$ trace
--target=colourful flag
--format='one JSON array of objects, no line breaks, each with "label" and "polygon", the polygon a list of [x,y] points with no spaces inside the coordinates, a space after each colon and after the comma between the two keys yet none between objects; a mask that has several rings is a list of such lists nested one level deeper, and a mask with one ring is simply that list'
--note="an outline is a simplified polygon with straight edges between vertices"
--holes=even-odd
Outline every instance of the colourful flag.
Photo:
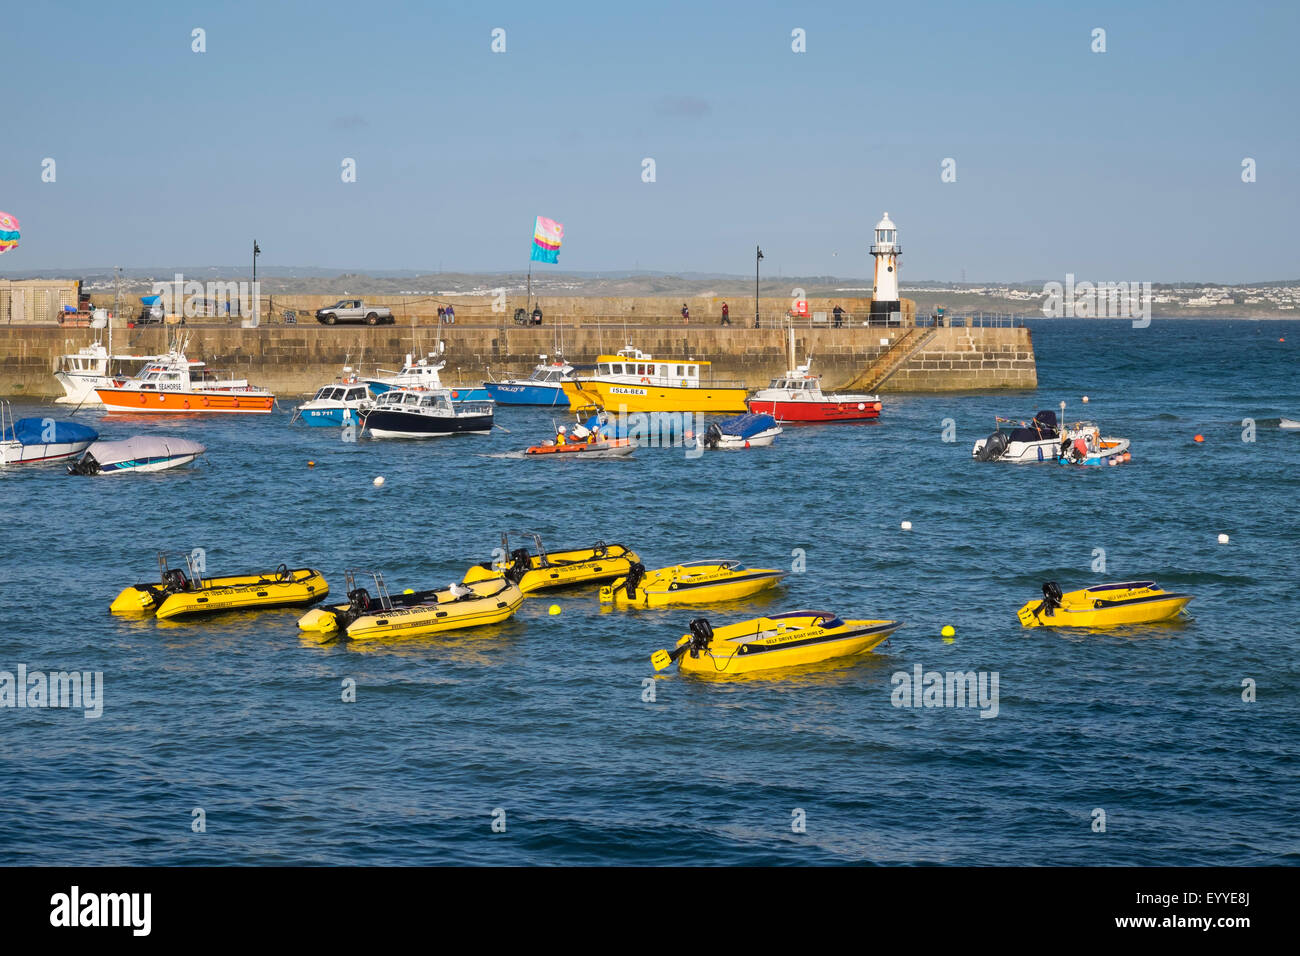
[{"label": "colourful flag", "polygon": [[536,220],[535,231],[530,260],[551,263],[558,263],[558,256],[562,241],[564,229],[562,224],[550,219],[538,216]]}]

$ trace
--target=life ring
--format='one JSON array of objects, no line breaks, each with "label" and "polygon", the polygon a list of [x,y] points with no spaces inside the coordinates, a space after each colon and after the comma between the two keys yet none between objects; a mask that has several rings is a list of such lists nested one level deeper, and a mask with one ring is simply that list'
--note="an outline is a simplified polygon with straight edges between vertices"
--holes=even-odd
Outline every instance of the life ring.
[{"label": "life ring", "polygon": [[205,407],[209,406],[210,402],[209,398],[205,395],[202,400]]},{"label": "life ring", "polygon": [[458,398],[458,391],[453,389],[452,394],[452,398],[454,399]]},{"label": "life ring", "polygon": [[865,410],[865,404],[860,402],[857,406],[857,410],[861,411]]},{"label": "life ring", "polygon": [[187,398],[184,401],[184,408],[188,410],[191,406],[190,407],[190,402]]},{"label": "life ring", "polygon": [[650,385],[650,379],[644,376],[640,378],[640,383],[646,385]]},{"label": "life ring", "polygon": [[141,404],[147,404],[146,396],[142,393],[140,393],[139,397]]}]

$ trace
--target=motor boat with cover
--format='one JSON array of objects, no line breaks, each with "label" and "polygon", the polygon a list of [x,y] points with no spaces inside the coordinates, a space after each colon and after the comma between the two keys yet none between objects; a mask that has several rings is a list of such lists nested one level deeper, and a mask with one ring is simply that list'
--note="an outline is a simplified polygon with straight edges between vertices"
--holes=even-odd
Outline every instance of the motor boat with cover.
[{"label": "motor boat with cover", "polygon": [[75,475],[113,475],[131,472],[154,472],[186,466],[207,450],[202,444],[183,438],[155,436],[135,436],[122,440],[93,442],[76,462],[68,466],[68,473]]},{"label": "motor boat with cover", "polygon": [[[977,441],[972,450],[972,458],[977,461],[996,461],[1018,463],[1053,461],[1059,457],[1059,445],[1061,438],[1056,412],[1051,410],[1038,411],[1031,422],[1018,422],[1000,417],[996,418],[997,430],[986,438]],[[1015,425],[1011,430],[1005,430],[1002,425]]]},{"label": "motor boat with cover", "polygon": [[1130,440],[1125,438],[1102,437],[1098,425],[1086,422],[1076,424],[1068,429],[1060,444],[1058,463],[1070,465],[1093,466],[1117,465],[1131,461]]},{"label": "motor boat with cover", "polygon": [[770,446],[783,430],[772,415],[763,413],[747,413],[738,416],[710,423],[705,432],[703,443],[705,448],[711,450],[731,450]]},{"label": "motor boat with cover", "polygon": [[370,409],[362,411],[362,424],[374,438],[404,438],[419,439],[468,434],[489,435],[494,424],[494,406],[492,402],[453,401],[450,388],[393,388],[378,396]]},{"label": "motor boat with cover", "polygon": [[439,353],[430,352],[427,357],[416,360],[412,353],[406,353],[402,369],[397,372],[380,369],[381,375],[362,379],[373,394],[379,396],[392,389],[411,388],[439,389],[447,387],[452,401],[486,402],[493,399],[486,389],[477,387],[445,386],[440,377],[440,371],[445,368],[445,361],[436,359]]},{"label": "motor boat with cover", "polygon": [[655,607],[678,604],[696,604],[728,601],[744,598],[779,585],[785,573],[774,569],[748,568],[736,560],[689,562],[649,571],[639,561],[633,564],[628,574],[599,589],[600,603],[624,607]]},{"label": "motor boat with cover", "polygon": [[374,402],[368,386],[360,380],[352,368],[344,366],[342,377],[335,383],[320,387],[312,399],[296,407],[289,424],[300,421],[309,426],[318,427],[340,426],[350,424],[360,424],[361,413],[373,407]]},{"label": "motor boat with cover", "polygon": [[626,575],[639,558],[636,554],[620,544],[607,544],[600,540],[590,547],[547,552],[539,535],[530,532],[519,536],[533,540],[532,551],[527,546],[510,549],[509,532],[501,535],[501,547],[492,561],[479,563],[469,568],[463,578],[465,584],[506,578],[516,583],[525,594],[575,585],[608,581]]},{"label": "motor boat with cover", "polygon": [[13,420],[11,406],[6,402],[0,404],[0,466],[46,464],[68,460],[81,454],[99,437],[93,428],[79,423],[42,417],[27,417]]},{"label": "motor boat with cover", "polygon": [[1064,593],[1056,582],[1043,583],[1043,600],[1027,602],[1018,612],[1020,622],[1024,627],[1052,626],[1098,628],[1165,622],[1178,617],[1193,598],[1190,594],[1165,592],[1153,580],[1100,585]]},{"label": "motor boat with cover", "polygon": [[205,615],[219,612],[314,604],[328,595],[328,586],[321,572],[309,568],[291,569],[283,563],[270,572],[219,577],[204,577],[201,563],[195,559],[196,552],[173,554],[158,552],[160,579],[157,583],[133,585],[120,592],[110,607],[110,612],[125,614],[154,614],[160,619]]},{"label": "motor boat with cover", "polygon": [[883,407],[878,395],[856,394],[827,394],[822,391],[820,377],[810,374],[811,354],[806,363],[786,372],[785,376],[772,380],[767,388],[757,390],[746,404],[750,412],[772,415],[780,423],[815,423],[852,422],[878,419]]},{"label": "motor boat with cover", "polygon": [[881,620],[843,620],[831,612],[804,610],[752,619],[722,626],[714,630],[707,619],[699,618],[690,621],[690,632],[681,637],[673,651],[659,650],[651,657],[655,670],[662,670],[676,662],[681,672],[707,676],[726,676],[815,663],[867,653],[885,640],[901,626],[900,622]]},{"label": "motor boat with cover", "polygon": [[629,345],[614,355],[599,355],[593,375],[564,381],[563,388],[573,410],[590,405],[630,413],[671,412],[741,412],[745,410],[746,389],[738,383],[706,381],[712,363],[694,359],[657,359]]},{"label": "motor boat with cover", "polygon": [[[351,570],[346,572],[348,604],[312,609],[298,621],[301,630],[319,633],[325,641],[335,636],[344,636],[353,641],[412,637],[497,623],[510,618],[523,602],[524,596],[514,581],[500,577],[468,584],[452,584],[445,588],[389,594],[381,573]],[[357,585],[357,577],[370,576],[375,592]]]},{"label": "motor boat with cover", "polygon": [[491,398],[499,404],[553,407],[567,403],[564,392],[564,381],[572,381],[575,368],[558,357],[549,363],[547,355],[540,355],[540,360],[528,378],[484,382],[483,387]]},{"label": "motor boat with cover", "polygon": [[185,358],[182,341],[167,356],[146,363],[134,377],[116,378],[95,390],[100,400],[109,412],[209,414],[270,414],[275,397],[270,391],[250,385],[246,379],[223,378],[207,368],[204,362]]}]

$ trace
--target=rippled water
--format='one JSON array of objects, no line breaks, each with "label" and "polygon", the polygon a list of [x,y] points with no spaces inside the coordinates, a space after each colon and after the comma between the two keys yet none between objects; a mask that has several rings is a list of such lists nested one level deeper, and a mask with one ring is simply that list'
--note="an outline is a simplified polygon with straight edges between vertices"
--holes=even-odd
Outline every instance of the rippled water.
[{"label": "rippled water", "polygon": [[[1043,321],[1034,328],[1041,388],[1036,392],[933,396],[889,395],[879,424],[788,429],[773,448],[687,459],[680,450],[643,449],[630,461],[551,462],[508,457],[550,427],[550,411],[501,409],[493,437],[345,444],[330,430],[287,428],[287,412],[265,420],[128,423],[81,412],[110,438],[143,431],[191,435],[209,446],[210,465],[164,475],[75,480],[53,471],[0,471],[6,530],[0,573],[0,668],[103,670],[105,711],[97,721],[68,710],[0,709],[0,863],[903,863],[1254,864],[1298,861],[1296,599],[1299,434],[1277,429],[1279,415],[1300,418],[1300,323],[1157,321],[1144,331],[1123,322]],[[515,619],[499,627],[369,649],[301,641],[294,611],[237,614],[190,625],[114,619],[105,609],[119,588],[152,575],[155,549],[205,547],[211,573],[234,573],[287,563],[321,568],[341,600],[344,568],[380,568],[394,588],[444,585],[490,554],[503,527],[536,529],[552,547],[614,540],[636,548],[649,565],[717,556],[786,568],[804,548],[807,568],[761,610],[811,606],[907,622],[889,643],[863,659],[749,680],[705,681],[666,671],[643,702],[650,653],[685,631],[692,609],[601,613],[594,588],[529,600]],[[1096,634],[1021,629],[1014,612],[1050,578],[1068,588],[1146,576],[1196,595],[1187,623]],[[1026,418],[1061,401],[1133,442],[1133,463],[1108,470],[976,465],[968,456],[997,414]],[[996,719],[970,709],[909,709],[891,705],[891,674],[923,669],[998,672],[1000,697]],[[753,616],[743,604],[712,611],[714,622]],[[1257,681],[1258,701],[1242,702],[1242,680]],[[344,679],[356,680],[357,702],[340,701]],[[206,832],[191,831],[193,809],[206,813]],[[1243,418],[1256,420],[1256,441],[1243,441]],[[1106,811],[1106,833],[1093,832],[1094,809]],[[1105,549],[1106,573],[1091,571],[1096,549]],[[794,810],[806,814],[806,833],[792,832]],[[496,809],[504,809],[505,833],[491,830]]]}]

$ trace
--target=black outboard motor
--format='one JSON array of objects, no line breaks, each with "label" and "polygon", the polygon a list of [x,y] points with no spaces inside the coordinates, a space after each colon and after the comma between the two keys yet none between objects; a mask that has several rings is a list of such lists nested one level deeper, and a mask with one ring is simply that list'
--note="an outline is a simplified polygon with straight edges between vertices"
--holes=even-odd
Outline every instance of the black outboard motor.
[{"label": "black outboard motor", "polygon": [[715,449],[720,445],[722,438],[722,433],[718,423],[711,423],[707,429],[704,438],[704,444],[707,449]]},{"label": "black outboard motor", "polygon": [[100,464],[88,451],[79,460],[72,464],[68,465],[68,474],[73,475],[93,476],[99,474],[101,470]]},{"label": "black outboard motor", "polygon": [[519,584],[526,572],[531,569],[531,555],[527,548],[518,548],[511,552],[511,563],[504,576],[515,584]]},{"label": "black outboard motor", "polygon": [[183,592],[189,590],[189,583],[183,570],[179,569],[168,569],[163,572],[162,577],[162,583],[164,587],[164,592],[168,594]]},{"label": "black outboard motor", "polygon": [[1044,599],[1033,611],[1035,618],[1045,611],[1051,617],[1056,609],[1060,607],[1063,596],[1062,590],[1057,582],[1049,581],[1042,585]]},{"label": "black outboard motor", "polygon": [[371,600],[367,590],[363,588],[358,588],[348,592],[349,609],[356,617],[369,611]]},{"label": "black outboard motor", "polygon": [[707,619],[697,618],[690,621],[691,638],[687,647],[692,658],[698,658],[700,651],[707,651],[713,637],[713,631]]},{"label": "black outboard motor", "polygon": [[1004,454],[1009,445],[1009,439],[1006,433],[999,429],[987,438],[984,445],[976,455],[976,460],[984,462],[997,460]]},{"label": "black outboard motor", "polygon": [[643,563],[639,562],[635,562],[630,565],[624,588],[627,596],[630,600],[636,600],[636,590],[645,575],[645,567]]}]

